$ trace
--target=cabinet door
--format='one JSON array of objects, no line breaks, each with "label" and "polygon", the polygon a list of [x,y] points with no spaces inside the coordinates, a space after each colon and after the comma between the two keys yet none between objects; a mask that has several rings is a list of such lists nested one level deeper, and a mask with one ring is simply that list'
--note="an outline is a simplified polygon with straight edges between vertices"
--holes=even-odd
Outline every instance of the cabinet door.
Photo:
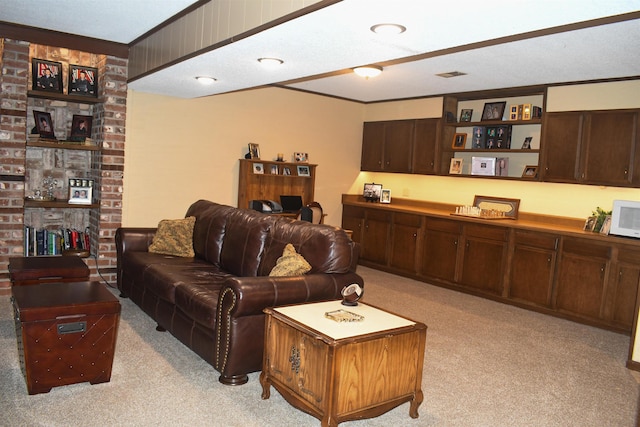
[{"label": "cabinet door", "polygon": [[418,174],[436,174],[436,149],[439,136],[440,119],[420,119],[415,121],[415,130],[411,172]]},{"label": "cabinet door", "polygon": [[361,171],[383,171],[383,165],[384,142],[385,134],[385,122],[365,122],[363,126],[363,137],[361,159]]},{"label": "cabinet door", "polygon": [[432,218],[426,218],[421,261],[421,274],[429,278],[435,278],[451,282],[455,280],[458,246],[460,236],[461,228],[460,224],[456,221],[443,220]]},{"label": "cabinet door", "polygon": [[518,300],[550,308],[551,302],[553,280],[555,268],[557,244],[559,237],[541,233],[530,233],[519,231],[514,233],[514,247],[511,262],[511,268],[509,282],[509,297]]},{"label": "cabinet door", "polygon": [[461,279],[461,285],[496,295],[501,295],[503,287],[504,263],[507,248],[506,241],[507,230],[502,228],[478,225],[465,225],[464,230],[465,243]]},{"label": "cabinet door", "polygon": [[411,162],[414,131],[414,125],[415,121],[411,120],[402,120],[400,121],[393,121],[385,123],[384,138],[384,155],[383,159],[384,163],[383,170],[387,172],[402,172],[407,173],[411,171]]},{"label": "cabinet door", "polygon": [[608,307],[608,317],[614,326],[619,327],[627,331],[632,330],[635,311],[635,304],[640,283],[640,251],[633,247],[619,246],[618,252],[617,262],[613,271],[612,282],[608,289],[607,295]]},{"label": "cabinet door", "polygon": [[585,182],[596,184],[628,186],[631,184],[631,177],[637,137],[636,132],[637,114],[632,112],[609,111],[611,112],[589,112],[585,125],[583,155],[583,171],[580,178]]},{"label": "cabinet door", "polygon": [[389,236],[391,220],[391,213],[380,211],[375,209],[371,209],[366,211],[366,216],[364,222],[364,228],[361,237],[361,258],[381,265],[387,265],[387,253],[389,245]]},{"label": "cabinet door", "polygon": [[390,266],[412,274],[416,274],[418,239],[423,216],[400,213],[394,213],[393,217],[392,236],[392,245],[390,259]]},{"label": "cabinet door", "polygon": [[576,112],[570,112],[568,113],[549,113],[545,115],[543,127],[543,153],[542,178],[544,181],[565,182],[577,182],[579,174],[579,161],[580,143],[582,135],[582,129],[583,117],[582,113]]},{"label": "cabinet door", "polygon": [[556,286],[555,308],[559,311],[564,311],[597,320],[601,317],[606,280],[610,259],[610,248],[607,246],[595,244],[585,239],[564,239],[558,267],[558,276]]},{"label": "cabinet door", "polygon": [[364,220],[364,209],[359,207],[345,205],[343,206],[342,221],[342,228],[348,230],[352,230],[352,240],[359,243],[363,240],[361,240],[362,231]]}]

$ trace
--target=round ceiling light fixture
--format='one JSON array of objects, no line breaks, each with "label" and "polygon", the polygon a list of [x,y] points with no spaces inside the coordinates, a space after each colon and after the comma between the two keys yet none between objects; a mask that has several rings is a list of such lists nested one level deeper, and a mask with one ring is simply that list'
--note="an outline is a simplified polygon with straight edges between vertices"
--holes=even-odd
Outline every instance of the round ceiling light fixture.
[{"label": "round ceiling light fixture", "polygon": [[378,76],[382,73],[383,67],[375,65],[368,65],[370,66],[365,66],[353,68],[354,73],[358,75],[367,79]]},{"label": "round ceiling light fixture", "polygon": [[406,27],[398,24],[384,23],[375,25],[370,28],[371,31],[377,34],[386,35],[395,35],[400,34],[406,31]]},{"label": "round ceiling light fixture", "polygon": [[280,59],[276,58],[265,57],[263,58],[259,58],[258,61],[259,62],[264,66],[268,68],[275,68],[283,64],[284,61]]},{"label": "round ceiling light fixture", "polygon": [[217,81],[215,78],[207,76],[198,76],[194,78],[201,84],[204,85],[211,85]]}]

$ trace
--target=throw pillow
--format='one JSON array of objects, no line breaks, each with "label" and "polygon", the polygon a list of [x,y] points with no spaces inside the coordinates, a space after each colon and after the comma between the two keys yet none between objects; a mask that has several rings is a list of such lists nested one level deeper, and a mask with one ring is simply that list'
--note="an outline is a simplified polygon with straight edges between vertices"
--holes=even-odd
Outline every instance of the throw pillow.
[{"label": "throw pillow", "polygon": [[311,265],[307,262],[303,256],[297,253],[293,245],[289,243],[285,247],[283,251],[283,255],[277,260],[276,264],[268,275],[273,277],[290,276],[294,276],[303,275],[312,269]]},{"label": "throw pillow", "polygon": [[193,246],[193,231],[196,219],[193,215],[184,219],[172,220],[160,220],[157,230],[152,243],[149,247],[149,252],[184,257],[195,257]]}]

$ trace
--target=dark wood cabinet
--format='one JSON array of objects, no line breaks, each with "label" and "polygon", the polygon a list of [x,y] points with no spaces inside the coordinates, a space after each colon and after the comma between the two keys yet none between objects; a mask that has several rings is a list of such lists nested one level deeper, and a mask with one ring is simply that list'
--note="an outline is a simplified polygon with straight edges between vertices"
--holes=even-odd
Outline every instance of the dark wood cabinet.
[{"label": "dark wood cabinet", "polygon": [[537,233],[517,230],[513,234],[513,251],[511,256],[508,297],[521,302],[550,308],[559,236],[545,233]]},{"label": "dark wood cabinet", "polygon": [[436,160],[438,155],[437,147],[440,136],[440,129],[441,119],[420,119],[415,121],[415,134],[414,139],[411,172],[417,174],[435,174],[437,170]]},{"label": "dark wood cabinet", "polygon": [[458,243],[460,238],[461,230],[461,224],[457,221],[447,220],[427,217],[425,221],[424,242],[421,260],[421,274],[426,277],[439,279],[449,282],[454,282],[457,262]]},{"label": "dark wood cabinet", "polygon": [[351,237],[354,242],[361,243],[362,241],[362,230],[364,226],[365,209],[358,207],[350,206],[347,205],[343,206],[342,219],[342,228],[353,232]]},{"label": "dark wood cabinet", "polygon": [[605,317],[610,320],[613,324],[625,329],[631,329],[633,324],[637,296],[640,283],[640,250],[628,247],[620,247],[618,251],[616,264],[612,271],[611,284],[608,288],[607,304],[605,310]]},{"label": "dark wood cabinet", "polygon": [[391,226],[391,212],[372,209],[366,211],[364,222],[364,226],[361,233],[361,252],[360,257],[365,260],[378,264],[383,265],[387,264],[389,246],[389,237]]},{"label": "dark wood cabinet", "polygon": [[539,226],[534,219],[510,221],[493,221],[452,216],[447,213],[452,207],[446,204],[439,210],[426,201],[423,208],[415,200],[403,205],[375,205],[358,201],[362,196],[343,196],[343,228],[353,229],[353,240],[360,242],[361,263],[370,267],[414,278],[431,284],[443,286],[592,325],[628,333],[633,327],[640,282],[640,243],[633,240],[582,231],[583,220],[566,222],[568,218],[541,218]]},{"label": "dark wood cabinet", "polygon": [[544,146],[542,177],[544,181],[620,186],[638,186],[640,182],[640,153],[638,153],[639,136],[637,130],[638,110],[612,110],[608,111],[593,111],[550,113],[545,115],[543,136]]},{"label": "dark wood cabinet", "polygon": [[556,284],[555,306],[556,310],[592,319],[598,319],[602,318],[605,287],[610,261],[610,254],[611,250],[609,246],[594,243],[586,239],[564,238],[558,265],[558,278]]},{"label": "dark wood cabinet", "polygon": [[571,112],[567,113],[553,113],[545,115],[543,130],[543,136],[544,146],[541,176],[544,181],[559,182],[576,182],[576,178],[578,171],[579,162],[578,155],[581,146],[583,117],[582,113],[576,112]]},{"label": "dark wood cabinet", "polygon": [[396,121],[374,122],[365,122],[363,129],[363,138],[361,164],[361,170],[368,171],[403,172],[408,173],[411,169],[411,163],[415,120],[398,120]]},{"label": "dark wood cabinet", "polygon": [[503,287],[503,275],[507,251],[507,229],[501,227],[487,226],[479,224],[465,224],[463,228],[464,244],[463,260],[459,282],[463,286],[496,295],[501,295]]},{"label": "dark wood cabinet", "polygon": [[585,123],[582,174],[579,178],[587,183],[622,186],[628,186],[632,184],[632,175],[634,171],[634,164],[640,156],[636,155],[638,142],[637,127],[638,114],[634,111],[602,111],[588,113]]},{"label": "dark wood cabinet", "polygon": [[393,213],[393,223],[391,233],[391,250],[389,258],[389,265],[394,269],[415,275],[417,272],[418,258],[419,254],[418,249],[421,239],[421,230],[423,217],[419,215],[408,214],[404,213]]}]

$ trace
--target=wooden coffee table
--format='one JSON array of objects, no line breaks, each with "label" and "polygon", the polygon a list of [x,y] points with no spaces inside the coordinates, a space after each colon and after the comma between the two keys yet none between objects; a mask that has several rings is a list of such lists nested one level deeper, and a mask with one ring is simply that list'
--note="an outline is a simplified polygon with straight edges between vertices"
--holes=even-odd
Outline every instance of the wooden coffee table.
[{"label": "wooden coffee table", "polygon": [[[361,303],[354,307],[342,306],[339,300],[266,309],[265,346],[262,372],[260,378],[263,399],[270,398],[270,385],[274,386],[287,401],[295,407],[321,420],[321,426],[336,426],[343,421],[376,417],[405,402],[410,402],[409,416],[418,418],[418,408],[423,400],[421,385],[427,327],[423,324],[398,316],[372,306]],[[338,322],[325,317],[325,313],[341,309],[363,317],[362,321]]]},{"label": "wooden coffee table", "polygon": [[80,282],[89,280],[90,272],[83,259],[76,256],[34,256],[30,257],[10,257],[8,268],[11,280],[13,286],[17,286],[57,282]]},{"label": "wooden coffee table", "polygon": [[75,282],[73,283],[51,283],[12,287],[12,299],[20,363],[25,377],[28,393],[33,394],[49,392],[52,387],[84,382],[95,384],[110,381],[114,353],[121,307],[117,298],[100,282]]}]

